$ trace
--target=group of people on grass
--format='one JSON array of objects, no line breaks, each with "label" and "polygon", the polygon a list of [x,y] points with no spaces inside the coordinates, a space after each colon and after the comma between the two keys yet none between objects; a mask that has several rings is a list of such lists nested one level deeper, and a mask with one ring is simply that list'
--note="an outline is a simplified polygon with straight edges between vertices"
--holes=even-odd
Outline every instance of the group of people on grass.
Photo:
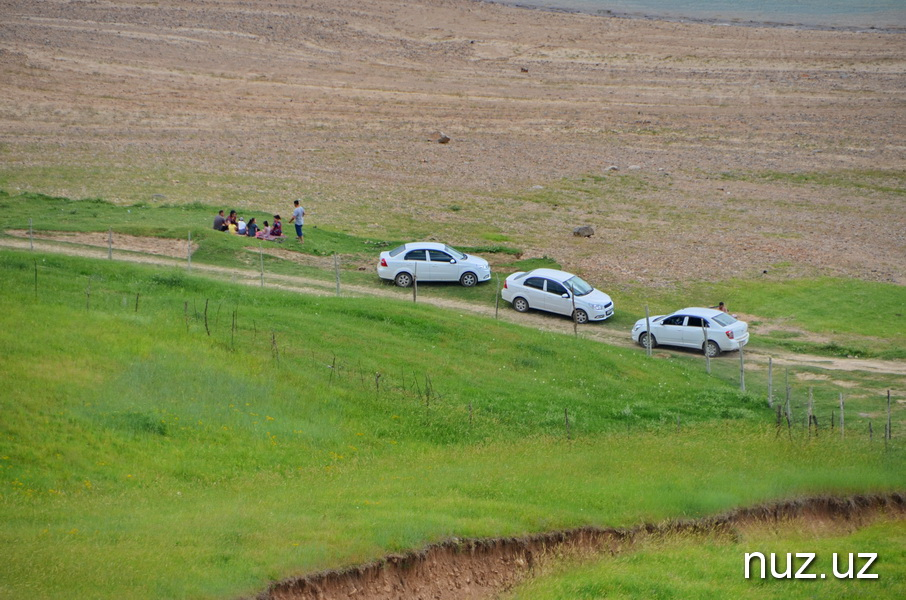
[{"label": "group of people on grass", "polygon": [[[265,220],[261,228],[253,217],[246,223],[243,218],[238,216],[236,210],[231,210],[228,216],[224,216],[224,210],[220,210],[214,219],[213,228],[214,230],[227,232],[238,235],[273,241],[282,241],[286,239],[283,233],[281,218],[279,214],[274,214],[272,225]],[[304,223],[305,210],[300,204],[300,200],[294,200],[293,218],[298,242],[304,243],[303,227]]]}]

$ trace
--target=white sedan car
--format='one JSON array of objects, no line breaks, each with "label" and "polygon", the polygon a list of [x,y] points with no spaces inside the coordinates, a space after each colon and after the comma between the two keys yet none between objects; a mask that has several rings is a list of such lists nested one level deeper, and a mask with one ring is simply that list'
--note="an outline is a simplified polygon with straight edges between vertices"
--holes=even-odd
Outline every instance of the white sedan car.
[{"label": "white sedan car", "polygon": [[501,295],[504,300],[511,303],[514,309],[520,312],[536,309],[573,317],[578,324],[607,319],[614,314],[614,304],[609,295],[594,288],[578,276],[559,270],[541,268],[526,272],[518,272],[511,275],[505,280]]},{"label": "white sedan car", "polygon": [[689,307],[668,315],[650,317],[650,342],[645,319],[638,320],[632,330],[632,339],[644,347],[650,346],[665,345],[693,348],[706,351],[708,356],[714,357],[725,351],[737,350],[748,342],[749,337],[747,324],[724,312],[710,308]]},{"label": "white sedan car", "polygon": [[470,256],[442,243],[426,242],[404,244],[392,250],[381,252],[377,271],[380,278],[394,281],[399,287],[409,287],[417,277],[419,283],[427,281],[457,281],[466,287],[471,287],[482,281],[488,281],[491,277],[490,266],[486,260],[475,256]]}]

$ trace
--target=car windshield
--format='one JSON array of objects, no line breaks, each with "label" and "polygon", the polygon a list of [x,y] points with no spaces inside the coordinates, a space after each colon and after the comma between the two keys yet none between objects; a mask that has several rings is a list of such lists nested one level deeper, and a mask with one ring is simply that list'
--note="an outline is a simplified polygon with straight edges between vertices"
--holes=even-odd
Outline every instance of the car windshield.
[{"label": "car windshield", "polygon": [[574,292],[576,296],[583,296],[592,292],[594,288],[578,276],[574,276],[564,282],[564,285]]},{"label": "car windshield", "polygon": [[728,326],[738,321],[731,315],[722,313],[711,317],[715,322],[722,326]]},{"label": "car windshield", "polygon": [[406,245],[404,244],[392,250],[388,253],[390,256],[395,257],[406,249]]},{"label": "car windshield", "polygon": [[444,245],[444,250],[459,260],[463,260],[467,258],[465,254],[449,246]]}]

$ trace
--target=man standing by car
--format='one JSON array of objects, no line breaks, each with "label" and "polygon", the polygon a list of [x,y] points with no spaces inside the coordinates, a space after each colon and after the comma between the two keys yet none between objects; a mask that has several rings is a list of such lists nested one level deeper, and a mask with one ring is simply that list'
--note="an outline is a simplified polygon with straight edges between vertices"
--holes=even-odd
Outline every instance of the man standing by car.
[{"label": "man standing by car", "polygon": [[305,210],[304,208],[300,206],[300,202],[298,199],[294,201],[293,217],[297,236],[297,241],[300,243],[304,243],[304,239],[303,230]]}]

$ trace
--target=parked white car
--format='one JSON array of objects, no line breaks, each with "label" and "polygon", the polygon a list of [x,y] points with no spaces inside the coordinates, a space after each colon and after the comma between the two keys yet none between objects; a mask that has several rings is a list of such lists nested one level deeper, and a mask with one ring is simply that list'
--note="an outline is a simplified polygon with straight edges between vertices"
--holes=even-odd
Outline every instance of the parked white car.
[{"label": "parked white car", "polygon": [[514,309],[520,312],[536,309],[573,317],[579,323],[603,320],[612,316],[614,312],[614,304],[609,295],[596,289],[576,275],[563,271],[545,268],[541,268],[526,272],[518,272],[511,275],[505,280],[501,295],[504,300],[511,303]]},{"label": "parked white car", "polygon": [[491,277],[491,270],[487,261],[479,257],[468,255],[442,243],[429,242],[406,243],[392,250],[381,252],[377,271],[380,278],[394,281],[397,286],[409,287],[417,277],[419,283],[427,281],[457,281],[466,287],[471,287],[482,281],[488,281]]},{"label": "parked white car", "polygon": [[[749,337],[747,324],[724,312],[711,308],[689,307],[668,315],[650,317],[650,346],[667,345],[699,349],[711,357],[718,356],[721,352],[737,350],[748,342]],[[649,343],[645,318],[636,322],[632,330],[632,339],[644,347]]]}]

